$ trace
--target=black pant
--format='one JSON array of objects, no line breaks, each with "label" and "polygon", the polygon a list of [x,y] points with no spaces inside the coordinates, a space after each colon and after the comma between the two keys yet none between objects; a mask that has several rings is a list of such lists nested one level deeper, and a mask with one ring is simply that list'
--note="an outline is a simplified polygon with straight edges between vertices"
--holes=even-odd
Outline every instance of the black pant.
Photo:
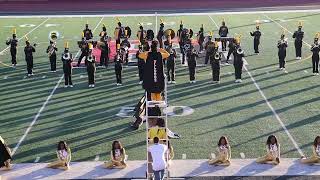
[{"label": "black pant", "polygon": [[209,54],[210,53],[206,52],[205,59],[205,64],[208,64],[209,58]]},{"label": "black pant", "polygon": [[32,72],[33,66],[33,57],[26,57],[27,68],[27,72],[28,74],[32,74],[33,70]]},{"label": "black pant", "polygon": [[223,38],[224,39],[221,39],[222,46],[222,50],[225,51],[226,51],[226,48],[227,40]]},{"label": "black pant", "polygon": [[302,41],[295,41],[295,45],[296,57],[301,57],[302,55],[301,56],[302,52],[301,53],[302,45]]},{"label": "black pant", "polygon": [[180,51],[182,55],[182,64],[185,64],[185,60],[186,58],[185,55],[186,57],[184,50],[184,49],[183,45],[184,47],[183,43],[179,42],[180,50]]},{"label": "black pant", "polygon": [[161,48],[163,48],[163,42],[162,38],[158,38],[159,46]]},{"label": "black pant", "polygon": [[315,57],[313,55],[312,59],[313,73],[319,73],[318,67],[319,69],[319,56]]},{"label": "black pant", "polygon": [[220,66],[219,68],[220,64],[211,64],[212,70],[212,80],[215,81],[220,81]]},{"label": "black pant", "polygon": [[285,56],[279,56],[279,68],[285,68]]},{"label": "black pant", "polygon": [[254,39],[254,49],[255,53],[259,53],[259,47],[260,41],[258,39]]},{"label": "black pant", "polygon": [[168,65],[167,67],[167,71],[168,81],[175,81],[175,65],[174,64],[172,65]]},{"label": "black pant", "polygon": [[195,79],[195,66],[189,66],[189,71],[190,81],[194,81]]},{"label": "black pant", "polygon": [[87,64],[87,60],[88,54],[84,52],[82,52],[78,60],[78,65],[80,65],[81,61],[83,58],[84,56],[85,58],[85,64]]},{"label": "black pant", "polygon": [[122,84],[122,70],[115,70],[116,78],[117,83]]},{"label": "black pant", "polygon": [[243,62],[244,61],[239,61],[241,62],[236,62],[234,63],[235,73],[235,79],[241,79],[242,72]]},{"label": "black pant", "polygon": [[229,59],[234,50],[235,49],[229,49],[228,52],[227,59],[226,61],[227,63]]},{"label": "black pant", "polygon": [[52,71],[56,71],[56,55],[54,54],[55,55],[51,55],[49,59],[50,61],[51,72]]},{"label": "black pant", "polygon": [[95,84],[95,68],[91,67],[87,68],[88,77],[88,81],[89,85]]},{"label": "black pant", "polygon": [[15,48],[10,48],[10,51],[12,59],[11,60],[12,64],[16,65],[17,63],[16,59],[17,49]]},{"label": "black pant", "polygon": [[65,85],[73,85],[72,82],[72,77],[71,73],[64,73],[65,83]]},{"label": "black pant", "polygon": [[139,77],[139,81],[143,81],[144,65],[139,65],[138,63],[138,69]]},{"label": "black pant", "polygon": [[108,52],[104,51],[101,51],[100,62],[100,66],[104,66],[103,65],[106,67],[108,67],[109,59]]},{"label": "black pant", "polygon": [[199,51],[203,51],[203,41],[198,41],[199,47]]}]

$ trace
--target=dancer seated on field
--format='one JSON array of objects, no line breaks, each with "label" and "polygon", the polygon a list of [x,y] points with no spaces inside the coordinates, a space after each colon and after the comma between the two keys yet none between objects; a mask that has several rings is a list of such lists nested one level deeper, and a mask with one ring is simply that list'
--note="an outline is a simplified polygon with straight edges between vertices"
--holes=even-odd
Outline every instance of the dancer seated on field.
[{"label": "dancer seated on field", "polygon": [[301,163],[308,164],[312,165],[316,163],[320,163],[320,136],[317,136],[314,141],[312,146],[312,150],[313,154],[308,158],[304,157],[305,156],[301,157]]},{"label": "dancer seated on field", "polygon": [[125,149],[124,149],[119,141],[115,141],[112,143],[111,160],[109,162],[105,162],[104,164],[106,168],[110,169],[115,168],[119,169],[123,169],[127,167],[125,160],[126,152],[125,154]]},{"label": "dancer seated on field", "polygon": [[215,165],[228,166],[230,165],[231,153],[231,149],[229,143],[226,136],[221,136],[218,142],[217,153],[218,151],[218,156],[214,159],[210,159],[209,162],[210,165]]},{"label": "dancer seated on field", "polygon": [[67,170],[71,167],[69,166],[71,159],[71,151],[69,147],[67,145],[65,141],[61,141],[58,143],[57,150],[57,156],[58,160],[49,164],[47,167],[50,168],[59,168],[65,170]]},{"label": "dancer seated on field", "polygon": [[4,170],[10,170],[11,168],[11,162],[12,158],[11,155],[11,151],[4,141],[0,135],[0,168]]},{"label": "dancer seated on field", "polygon": [[280,144],[279,144],[277,139],[275,135],[270,135],[267,140],[266,145],[267,154],[264,156],[257,159],[256,162],[258,163],[278,165],[280,162]]}]

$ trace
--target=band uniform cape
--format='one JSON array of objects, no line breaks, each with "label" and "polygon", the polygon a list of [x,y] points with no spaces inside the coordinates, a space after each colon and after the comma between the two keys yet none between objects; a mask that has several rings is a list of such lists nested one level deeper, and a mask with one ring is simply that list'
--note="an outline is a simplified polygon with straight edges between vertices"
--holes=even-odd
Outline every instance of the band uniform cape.
[{"label": "band uniform cape", "polygon": [[8,149],[8,148],[1,137],[0,135],[0,168],[4,167],[5,166],[5,162],[10,159],[12,159],[12,158],[9,152],[11,152]]},{"label": "band uniform cape", "polygon": [[148,55],[145,65],[143,79],[143,87],[147,92],[152,93],[159,93],[163,91],[164,90],[165,82],[163,64],[162,56],[160,52],[149,52]]}]

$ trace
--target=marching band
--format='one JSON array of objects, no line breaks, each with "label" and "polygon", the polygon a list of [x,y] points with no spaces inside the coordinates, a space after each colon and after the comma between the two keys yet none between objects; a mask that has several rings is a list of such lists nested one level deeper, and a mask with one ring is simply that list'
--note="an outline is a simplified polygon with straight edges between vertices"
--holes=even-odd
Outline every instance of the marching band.
[{"label": "marching band", "polygon": [[[192,41],[193,33],[192,29],[185,28],[181,20],[179,29],[176,32],[172,29],[165,29],[165,22],[160,18],[160,28],[155,37],[153,30],[144,28],[140,22],[136,36],[139,42],[139,49],[136,54],[139,78],[139,84],[143,84],[144,74],[150,70],[146,70],[146,61],[141,56],[141,54],[149,53],[152,42],[157,41],[157,47],[168,52],[168,57],[163,59],[163,65],[166,65],[167,70],[166,74],[169,84],[175,84],[175,71],[176,61],[179,52],[181,55],[182,66],[187,62],[191,84],[196,82],[196,68],[198,59],[202,58],[201,54],[204,53],[204,65],[210,63],[212,70],[212,83],[220,83],[220,69],[223,60],[223,65],[229,65],[231,58],[233,61],[235,76],[235,83],[242,83],[241,77],[245,55],[240,43],[241,35],[237,35],[234,37],[229,37],[229,31],[224,18],[220,27],[217,36],[213,36],[214,32],[205,33],[203,23],[196,35],[197,45]],[[93,48],[100,50],[100,56],[99,67],[105,66],[107,68],[110,61],[112,39],[108,35],[106,25],[103,24],[102,30],[99,34],[99,39],[95,39],[87,21],[84,31],[81,31],[82,38],[78,43],[81,52],[76,64],[79,68],[83,59],[88,72],[89,87],[95,87],[94,80],[97,60],[93,52]],[[128,26],[123,26],[118,17],[117,20],[117,26],[114,32],[114,40],[116,44],[116,54],[114,57],[116,81],[116,85],[122,85],[122,72],[123,64],[129,65],[129,56],[131,45],[131,28]],[[46,51],[49,57],[51,72],[56,72],[57,42],[59,36],[59,32],[50,32],[49,37],[49,45]],[[66,80],[65,86],[73,86],[71,79],[73,58],[67,46],[62,54],[63,69]],[[279,63],[279,69],[287,73],[285,69],[286,60],[286,54],[288,46],[288,39],[283,31],[277,44]],[[320,33],[317,33],[314,39],[314,42],[311,48],[313,72],[314,75],[319,75],[319,54],[320,48],[318,44]],[[33,47],[26,36],[26,45],[24,51],[27,64],[27,76],[33,76],[33,54],[35,51],[36,43]],[[304,34],[302,30],[302,22],[298,22],[298,30],[293,33],[295,51],[297,59],[301,59],[302,49]],[[17,49],[18,41],[15,27],[12,31],[12,38],[6,40],[6,45],[10,46],[11,59],[12,67],[15,68],[17,63]],[[253,39],[254,53],[259,54],[260,39],[262,34],[260,30],[260,23],[256,22],[255,31],[249,32]],[[177,51],[174,47],[173,41],[176,37],[180,50]]]}]

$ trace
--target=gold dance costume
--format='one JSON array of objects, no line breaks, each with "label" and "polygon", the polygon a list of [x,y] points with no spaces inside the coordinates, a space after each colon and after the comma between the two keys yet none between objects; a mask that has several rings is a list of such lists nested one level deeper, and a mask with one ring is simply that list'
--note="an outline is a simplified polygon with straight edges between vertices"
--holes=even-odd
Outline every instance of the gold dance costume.
[{"label": "gold dance costume", "polygon": [[266,147],[267,153],[266,155],[257,159],[256,162],[259,163],[266,164],[266,163],[270,164],[277,165],[280,163],[280,144],[278,144],[278,146],[275,144],[270,144],[272,145],[267,145]]},{"label": "gold dance costume", "polygon": [[217,148],[218,156],[214,159],[210,159],[208,163],[210,164],[208,165],[217,165],[228,166],[230,165],[231,153],[231,149],[229,145],[222,145],[218,147]]},{"label": "gold dance costume", "polygon": [[114,156],[112,150],[111,153],[111,160],[109,162],[105,162],[104,164],[106,168],[111,169],[113,168],[122,169],[126,168],[127,166],[125,162],[125,157],[126,155],[124,147],[122,150],[123,151],[122,154],[120,149],[116,149],[115,152]]},{"label": "gold dance costume", "polygon": [[57,156],[58,160],[49,164],[47,167],[50,168],[58,168],[66,170],[68,170],[70,166],[69,166],[71,159],[71,150],[68,148],[67,152],[65,149],[61,150],[58,150],[57,152]]},{"label": "gold dance costume", "polygon": [[320,146],[318,145],[315,147],[313,144],[312,147],[312,151],[313,153],[311,157],[307,158],[305,158],[301,159],[301,163],[307,164],[311,164],[320,163]]}]

